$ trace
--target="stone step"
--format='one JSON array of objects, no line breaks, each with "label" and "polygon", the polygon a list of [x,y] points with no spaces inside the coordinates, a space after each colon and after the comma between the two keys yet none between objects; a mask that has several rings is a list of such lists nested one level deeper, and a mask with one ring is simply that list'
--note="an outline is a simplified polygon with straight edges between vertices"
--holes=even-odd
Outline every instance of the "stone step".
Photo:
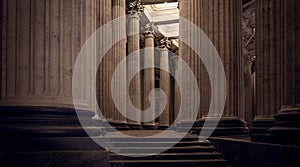
[{"label": "stone step", "polygon": [[164,152],[171,153],[183,153],[202,152],[214,152],[215,150],[216,149],[212,146],[191,146],[187,147],[171,147],[173,148],[165,147],[109,147],[109,151],[111,151],[117,153],[155,153],[158,151],[163,150],[167,150]]},{"label": "stone step", "polygon": [[107,147],[124,147],[122,146],[131,147],[166,147],[170,146],[177,147],[196,146],[209,146],[212,144],[209,142],[203,142],[201,143],[197,141],[183,141],[178,143],[174,142],[107,142]]},{"label": "stone step", "polygon": [[[157,155],[145,154],[138,154],[130,153],[123,156],[116,154],[111,154],[110,157],[111,160],[181,160],[192,159],[196,160],[213,159],[219,159],[221,158],[221,154],[216,152],[210,153],[197,152],[195,153],[162,153]],[[144,156],[142,157],[137,157],[139,156]]]},{"label": "stone step", "polygon": [[[220,153],[217,153],[215,147],[208,141],[200,143],[198,136],[191,134],[186,134],[184,138],[178,138],[179,133],[170,131],[168,134],[160,138],[156,137],[144,137],[146,136],[153,135],[160,131],[146,131],[145,134],[140,131],[128,131],[126,135],[135,136],[133,137],[125,138],[120,137],[116,134],[110,133],[111,136],[108,137],[107,147],[109,151],[111,151],[110,157],[111,163],[111,167],[180,167],[227,167],[227,161],[223,159]],[[162,153],[155,154],[159,152]]]},{"label": "stone step", "polygon": [[168,137],[164,138],[130,138],[114,137],[109,137],[111,138],[107,138],[108,142],[171,142],[188,141],[199,141],[199,138],[192,137],[190,138],[181,138],[183,139],[177,138],[166,138]]},{"label": "stone step", "polygon": [[227,161],[223,159],[200,160],[193,160],[195,159],[191,160],[112,160],[111,163],[111,167],[168,167],[166,166],[171,167],[226,167],[227,165]]}]

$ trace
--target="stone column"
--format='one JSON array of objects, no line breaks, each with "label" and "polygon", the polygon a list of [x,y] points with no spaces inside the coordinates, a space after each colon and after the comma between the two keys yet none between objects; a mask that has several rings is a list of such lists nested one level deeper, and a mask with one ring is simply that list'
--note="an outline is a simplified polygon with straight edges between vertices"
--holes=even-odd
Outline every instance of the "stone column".
[{"label": "stone column", "polygon": [[[112,99],[111,88],[111,81],[114,70],[114,59],[113,50],[111,49],[106,53],[99,66],[99,88],[100,86],[99,95],[99,106],[102,112],[105,119],[113,126],[114,124],[113,120],[113,116],[115,109],[114,104]],[[101,9],[99,12],[99,18],[100,26],[101,26],[107,23],[112,20],[112,1],[108,0],[100,0],[99,3]],[[112,35],[112,31],[110,28],[103,36],[102,34],[102,38],[98,47],[104,46],[108,44],[105,41],[111,40],[113,36]],[[114,130],[109,128],[108,129],[107,125],[103,125],[105,126],[107,131],[109,131]]]},{"label": "stone column", "polygon": [[[107,164],[102,163],[105,159],[105,151],[91,141],[79,122],[74,107],[72,95],[72,81],[73,67],[78,54],[83,44],[96,29],[96,0],[86,1],[38,0],[5,0],[1,2],[3,6],[1,16],[2,35],[1,36],[1,66],[0,123],[1,141],[0,145],[6,145],[7,147],[0,150],[1,154],[0,159],[5,160],[4,164],[9,164],[12,166],[21,166],[25,164],[31,166],[38,164],[45,166],[49,165],[48,162],[52,161],[54,166],[63,166],[66,164],[73,166],[78,166],[78,164],[90,164],[91,159],[96,160],[92,163],[97,166],[106,166]],[[78,88],[81,94],[81,98],[87,101],[81,104],[82,111],[79,112],[86,116],[85,120],[91,120],[95,113],[92,111],[88,102],[89,86],[84,86],[85,80],[80,84],[84,89]],[[101,128],[90,128],[91,132],[94,136],[98,136],[102,134]],[[13,160],[5,159],[1,156],[9,156],[2,152],[19,152],[16,155],[10,154]],[[86,80],[91,79],[91,72],[87,70],[82,72],[86,74]],[[93,60],[86,60],[87,63],[94,67]],[[75,144],[74,139],[83,145]],[[54,155],[58,155],[60,160],[55,162],[58,158]],[[34,145],[28,145],[28,143],[34,143]],[[96,48],[90,47],[91,51]],[[52,149],[51,153],[47,152]],[[88,148],[90,145],[92,149]],[[87,156],[80,156],[83,154]]]},{"label": "stone column", "polygon": [[[143,81],[144,79],[143,86],[143,113],[143,117],[146,117],[151,115],[154,116],[155,114],[155,103],[152,104],[153,111],[144,111],[151,107],[150,98],[149,100],[150,95],[150,92],[155,89],[155,68],[148,68],[144,70],[144,76]],[[156,28],[153,22],[146,25],[145,40],[144,65],[146,66],[150,66],[154,67],[154,40],[154,35]],[[146,129],[156,129],[155,124],[155,120],[151,120],[153,121],[143,123],[143,127]]]},{"label": "stone column", "polygon": [[202,14],[201,18],[202,20],[200,28],[208,35],[216,48],[222,60],[226,75],[227,83],[227,93],[226,102],[222,118],[215,132],[215,135],[233,135],[246,133],[248,130],[244,121],[243,122],[244,112],[243,99],[244,63],[244,58],[242,54],[241,19],[241,1],[237,0],[222,0],[216,1],[202,0],[201,6],[203,6],[201,14]]},{"label": "stone column", "polygon": [[[197,55],[194,52],[189,46],[182,42],[180,42],[179,51],[179,57],[183,59],[189,66],[194,73],[197,79],[197,80],[199,84],[200,78],[200,73],[199,68],[198,68],[201,62]],[[181,0],[180,2],[179,0],[180,17],[182,17],[194,23],[195,24],[197,24],[199,20],[198,20],[200,5],[199,1],[195,0]],[[191,121],[192,115],[192,113],[183,109],[184,113],[179,115],[178,114],[180,122],[176,122],[177,126],[177,131],[185,130],[188,127],[194,123]],[[192,32],[190,32],[188,27],[182,23],[182,22],[181,18],[179,22],[180,22],[179,35],[182,37],[189,37],[189,41],[191,42],[195,40],[194,37],[191,36]],[[177,84],[175,85],[176,97],[175,112],[178,112],[180,109],[180,104],[183,100],[187,100],[184,96],[181,100],[181,91],[178,85]],[[183,81],[187,81],[192,80],[186,76],[182,70],[182,65],[179,61],[178,64],[177,75],[179,75],[179,79]],[[185,86],[187,90],[188,89],[191,89],[191,85],[189,85],[193,83],[186,82]],[[187,102],[192,104],[192,101]]]},{"label": "stone column", "polygon": [[[244,62],[241,52],[241,30],[240,32],[241,24],[241,1],[237,0],[221,0],[217,1],[205,0],[186,0],[180,1],[180,11],[182,17],[184,17],[197,25],[206,33],[216,48],[223,62],[227,80],[227,95],[225,107],[222,118],[217,128],[214,132],[214,135],[224,135],[241,134],[247,131],[245,124],[242,120],[243,110],[242,102],[243,96],[242,92],[243,78],[243,69],[242,65]],[[201,76],[200,87],[201,99],[199,117],[203,117],[202,118],[197,125],[196,131],[200,132],[202,126],[208,113],[210,102],[211,93],[210,89],[210,85],[207,72],[200,61],[200,64],[197,59],[193,58],[191,49],[186,48],[183,44],[181,54],[188,55],[188,63],[197,77],[198,83]],[[184,34],[189,35],[189,32],[181,32]],[[192,36],[190,40],[196,40]]]},{"label": "stone column", "polygon": [[[126,59],[126,39],[122,39],[121,41],[116,44],[113,48],[114,69],[116,69],[119,63],[125,59]],[[113,86],[116,91],[115,97],[125,97],[126,93],[126,68],[121,70],[122,74],[120,76],[120,78],[117,78],[117,83]],[[126,14],[126,0],[116,0],[112,2],[113,8],[112,13],[113,19],[118,19],[116,18],[124,17]],[[116,107],[112,107],[114,109],[112,118],[113,120],[113,124],[116,128],[120,130],[124,130],[128,129],[127,124],[127,118],[124,116],[118,111]],[[126,19],[121,19],[113,28],[113,38],[117,38],[119,36],[126,36]],[[126,110],[126,101],[122,101],[121,106],[122,110]]]},{"label": "stone column", "polygon": [[[282,28],[280,32],[282,33],[281,44],[282,48],[281,51],[282,55],[281,64],[282,69],[277,69],[277,73],[281,73],[282,90],[281,97],[282,102],[281,108],[279,112],[275,117],[275,127],[270,129],[271,134],[276,135],[276,142],[287,144],[291,144],[300,145],[300,128],[299,124],[300,120],[300,80],[299,76],[300,70],[300,50],[299,46],[300,42],[300,10],[299,12],[300,2],[297,0],[282,1],[280,5],[282,9],[281,8],[281,13],[277,13],[276,18],[281,18],[281,24],[275,24],[278,29]],[[272,1],[263,1],[266,3]]]},{"label": "stone column", "polygon": [[[130,15],[128,19],[128,28],[127,32],[132,35],[127,37],[128,43],[128,55],[133,54],[137,54],[133,57],[139,57],[140,55],[140,13],[142,9],[141,3],[138,1],[133,1],[129,6],[130,8],[129,13],[130,11]],[[141,102],[141,80],[140,73],[137,73],[133,79],[129,80],[127,79],[128,84],[130,84],[129,91],[129,96],[132,103],[137,109],[141,110],[142,103]],[[130,71],[140,71],[140,58],[133,60],[128,60],[127,65],[128,65],[127,70],[130,74]],[[128,119],[128,124],[130,128],[135,129],[141,129],[141,122],[139,121],[134,121],[130,119]],[[135,114],[133,117],[137,120],[141,120],[141,114]]]},{"label": "stone column", "polygon": [[257,12],[256,43],[257,67],[256,73],[257,75],[256,83],[257,91],[257,105],[254,122],[253,120],[251,131],[255,134],[260,133],[267,133],[269,128],[273,126],[274,122],[274,116],[281,107],[281,43],[282,37],[281,33],[280,22],[281,0],[266,0],[257,0],[256,2]]},{"label": "stone column", "polygon": [[[69,108],[74,108],[72,93],[72,80],[73,68],[77,56],[83,44],[96,29],[96,16],[95,7],[96,1],[83,3],[58,1],[41,1],[35,0],[30,3],[26,1],[7,1],[3,2],[6,7],[4,13],[3,26],[2,53],[1,55],[2,61],[1,93],[0,106],[42,107]],[[82,98],[86,98],[87,90],[78,90],[82,92]],[[83,109],[90,104],[82,104]],[[85,79],[89,79],[89,72]],[[89,65],[91,60],[86,60]]]},{"label": "stone column", "polygon": [[233,135],[246,133],[248,129],[247,128],[245,123],[243,120],[245,114],[244,111],[243,100],[244,96],[243,92],[244,78],[244,58],[242,54],[241,31],[241,1],[237,0],[226,0],[214,1],[202,0],[202,6],[207,6],[207,8],[203,8],[202,20],[201,27],[207,34],[217,49],[220,56],[223,62],[225,70],[227,82],[227,94],[225,107],[224,111],[223,116],[216,130],[215,131],[215,135]]},{"label": "stone column", "polygon": [[[170,120],[171,98],[171,86],[170,75],[168,72],[161,70],[160,71],[160,89],[162,89],[165,93],[167,98],[167,102],[163,112],[160,116],[159,119],[159,129],[165,129],[169,128],[170,124]],[[160,64],[161,68],[166,69],[170,69],[169,60],[169,52],[168,48],[170,47],[170,41],[167,39],[163,39],[161,42],[162,46],[161,44]]]}]

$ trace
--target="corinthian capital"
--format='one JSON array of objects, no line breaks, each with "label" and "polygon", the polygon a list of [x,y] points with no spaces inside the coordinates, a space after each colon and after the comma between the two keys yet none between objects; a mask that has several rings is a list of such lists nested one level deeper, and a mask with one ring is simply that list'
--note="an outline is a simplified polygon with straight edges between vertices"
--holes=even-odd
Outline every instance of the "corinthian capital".
[{"label": "corinthian capital", "polygon": [[128,10],[130,14],[139,13],[143,12],[144,8],[141,2],[141,0],[134,0],[129,4],[128,9],[130,10]]},{"label": "corinthian capital", "polygon": [[155,22],[149,22],[151,23],[146,24],[145,29],[145,33],[148,34],[154,34],[158,29],[157,25],[156,27],[154,23]]},{"label": "corinthian capital", "polygon": [[165,38],[160,41],[161,47],[162,48],[170,48],[171,44],[171,41],[167,38]]}]

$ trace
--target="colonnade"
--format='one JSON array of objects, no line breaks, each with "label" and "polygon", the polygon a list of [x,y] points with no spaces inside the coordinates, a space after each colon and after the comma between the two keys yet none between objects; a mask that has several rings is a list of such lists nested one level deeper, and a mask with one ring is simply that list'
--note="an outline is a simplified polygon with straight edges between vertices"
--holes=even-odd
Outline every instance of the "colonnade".
[{"label": "colonnade", "polygon": [[[151,121],[142,121],[150,117],[154,116],[157,108],[156,103],[151,104],[149,97],[150,92],[155,89],[155,68],[149,68],[145,69],[141,73],[142,66],[154,66],[155,60],[155,34],[156,28],[153,23],[149,23],[144,27],[145,31],[141,31],[141,26],[140,21],[143,8],[139,1],[133,1],[127,8],[128,14],[126,20],[123,20],[123,24],[118,24],[119,27],[114,29],[115,33],[119,33],[118,31],[127,31],[128,37],[124,39],[114,46],[113,52],[108,52],[99,71],[100,76],[100,95],[98,100],[100,105],[100,109],[103,110],[103,115],[112,126],[119,130],[136,129],[156,129],[159,127],[168,127],[170,123],[169,119],[170,107],[165,108],[164,113],[159,122]],[[114,85],[115,92],[120,94],[114,96],[131,97],[129,99],[136,108],[142,112],[136,113],[126,112],[132,109],[126,103],[128,99],[124,102],[122,102],[122,108],[126,114],[130,114],[127,119],[115,106],[110,94],[111,92],[111,87],[110,85],[113,74],[117,66],[123,59],[127,61],[126,69],[123,69],[123,77],[118,79],[117,85]],[[117,18],[121,16],[125,16],[126,10],[126,0],[118,0],[112,4],[114,9],[105,15],[112,15],[112,18]],[[170,75],[163,73],[160,85],[169,91],[171,86]],[[168,55],[168,51],[167,47],[162,47],[160,53],[165,58],[161,60],[163,66],[169,66]],[[127,75],[138,71],[131,81]],[[142,111],[145,111],[151,107],[154,109],[148,113]],[[127,93],[125,84],[129,85],[129,89]],[[144,43],[141,43],[141,35],[144,39]],[[146,46],[142,51],[140,47],[142,45]],[[166,93],[168,97],[166,98],[170,99],[170,93]],[[134,58],[126,58],[126,55]],[[167,107],[170,105],[170,101],[168,101]],[[134,118],[134,120],[130,119],[129,117]],[[127,83],[119,83],[124,81]]]},{"label": "colonnade", "polygon": [[[72,88],[72,73],[76,58],[82,45],[96,29],[114,19],[124,16],[129,12],[127,19],[120,20],[120,24],[107,32],[103,40],[107,40],[117,37],[119,32],[133,34],[121,40],[109,50],[99,69],[97,77],[97,84],[98,101],[104,116],[110,124],[119,129],[166,129],[172,122],[170,115],[177,115],[180,107],[180,88],[175,84],[175,97],[171,97],[171,84],[170,75],[160,70],[160,88],[166,92],[168,102],[157,122],[153,121],[143,122],[144,117],[155,114],[155,110],[148,114],[142,112],[133,115],[135,122],[121,114],[115,106],[112,99],[111,88],[117,90],[114,96],[121,97],[129,95],[131,101],[135,107],[143,111],[150,107],[149,94],[155,87],[155,69],[150,68],[136,74],[132,80],[127,80],[127,74],[131,71],[140,71],[142,65],[153,66],[155,62],[155,47],[159,45],[155,40],[155,30],[150,23],[146,32],[141,32],[140,17],[143,8],[139,2],[134,0],[129,9],[125,0],[108,1],[96,0],[86,2],[41,1],[33,0],[29,1],[3,1],[2,22],[1,49],[1,95],[0,106],[8,108],[42,108],[46,109],[53,108],[60,110],[73,109]],[[299,13],[296,9],[299,5],[298,1],[269,0],[256,0],[257,13],[256,26],[256,49],[257,67],[256,71],[257,79],[256,106],[253,120],[251,130],[252,134],[259,136],[264,135],[278,136],[294,134],[298,135],[299,129],[296,125],[299,107],[299,80],[297,76],[299,69],[299,52],[298,45]],[[246,114],[244,110],[245,106],[244,77],[245,59],[241,53],[241,2],[237,0],[221,0],[217,1],[203,0],[183,0],[179,2],[180,16],[192,22],[204,31],[217,49],[225,69],[227,84],[227,95],[224,113],[215,134],[246,134],[248,130],[244,121]],[[186,61],[196,76],[202,97],[196,123],[193,128],[193,132],[200,132],[209,110],[211,95],[211,88],[206,68],[190,47],[180,41],[179,52],[179,57]],[[122,70],[122,78],[118,78],[117,85],[111,85],[111,79],[118,64],[130,54],[135,54],[140,60],[127,61],[127,68]],[[160,48],[160,66],[170,68],[168,45],[164,42]],[[83,80],[79,89],[83,100],[87,98],[85,82]],[[81,108],[92,118],[93,113],[87,108],[90,104],[83,104]],[[187,36],[191,33],[184,30],[184,25],[180,24],[180,36]],[[141,45],[145,46],[144,54],[147,59],[141,63]],[[84,62],[95,68],[95,60],[91,59]],[[185,127],[184,122],[176,122],[178,129]],[[124,101],[120,108],[129,111],[128,107]],[[184,79],[184,74],[179,72],[175,74],[178,78]],[[130,87],[128,93],[124,87],[127,83]],[[86,74],[86,80],[91,79],[91,74]],[[144,43],[139,39],[144,35]],[[175,103],[171,103],[171,98],[175,98]],[[103,133],[99,128],[98,133]],[[191,41],[196,40],[191,37]]]}]

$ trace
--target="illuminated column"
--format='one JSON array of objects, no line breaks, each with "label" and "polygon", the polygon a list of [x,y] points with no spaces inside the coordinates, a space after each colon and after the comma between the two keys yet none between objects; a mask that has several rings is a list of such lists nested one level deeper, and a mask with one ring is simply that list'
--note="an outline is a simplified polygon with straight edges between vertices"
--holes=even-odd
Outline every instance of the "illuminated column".
[{"label": "illuminated column", "polygon": [[[148,68],[144,70],[144,76],[143,81],[144,79],[143,85],[144,88],[143,93],[143,108],[144,112],[143,117],[145,117],[149,116],[149,114],[153,116],[155,115],[155,103],[152,104],[154,109],[153,111],[144,111],[149,108],[150,108],[151,105],[149,97],[149,93],[153,90],[155,89],[155,69],[153,68]],[[154,35],[156,28],[153,22],[146,25],[145,40],[145,50],[144,54],[145,54],[144,58],[144,62],[145,66],[155,67],[154,66]],[[151,120],[153,121],[143,123],[143,127],[146,129],[155,129],[155,120]],[[147,112],[152,112],[150,113],[145,113]]]},{"label": "illuminated column", "polygon": [[[193,72],[198,82],[200,81],[200,69],[199,71],[200,60],[191,48],[186,44],[180,41],[179,46],[179,57],[183,59],[187,64]],[[183,0],[179,1],[180,17],[188,20],[192,22],[196,21],[199,14],[199,2],[196,0]],[[183,110],[181,115],[178,115],[180,121],[176,122],[178,131],[184,130],[189,127],[194,123],[192,120],[193,114],[192,116],[192,111],[187,111],[187,109],[181,109]],[[184,96],[181,100],[181,91],[178,85],[175,83],[175,113],[178,113],[181,106],[179,105],[184,101],[192,105],[193,102],[188,100]],[[185,89],[191,90],[192,86],[192,82],[186,82],[192,80],[186,76],[182,70],[182,65],[179,61],[176,75],[184,84]],[[183,37],[187,37],[190,44],[196,39],[190,35],[192,34],[187,26],[182,23],[182,19],[180,20],[179,36]]]},{"label": "illuminated column", "polygon": [[[160,71],[160,89],[162,89],[165,93],[167,98],[166,105],[162,114],[160,115],[159,120],[159,129],[167,129],[170,125],[170,105],[171,99],[170,95],[171,91],[171,86],[170,75],[168,72],[161,70]],[[161,42],[162,45],[161,46],[160,63],[161,69],[170,69],[169,62],[169,52],[168,48],[170,47],[170,41],[167,39],[163,39]]]},{"label": "illuminated column", "polygon": [[[140,71],[140,17],[140,13],[142,9],[141,3],[138,1],[133,1],[133,2],[129,4],[130,10],[129,9],[130,14],[128,20],[128,31],[126,31],[130,34],[127,39],[128,41],[128,55],[132,55],[135,54],[134,57],[137,57],[133,60],[128,60],[127,63],[128,68],[127,66],[128,73],[139,71]],[[142,103],[141,102],[141,80],[140,73],[137,73],[133,79],[131,80],[126,79],[129,85],[130,83],[129,90],[129,96],[132,103],[137,109],[141,110]],[[140,121],[134,121],[130,119],[128,119],[128,125],[133,129],[140,129],[142,128],[141,123]],[[141,114],[135,114],[135,115],[130,116],[135,118],[135,120],[141,120]],[[128,107],[127,110],[129,110]]]},{"label": "illuminated column", "polygon": [[[99,71],[98,69],[99,76],[98,80],[99,84],[99,95],[98,100],[99,106],[105,119],[106,119],[108,123],[113,124],[113,116],[115,107],[112,99],[111,88],[111,81],[114,70],[114,62],[113,51],[109,50],[105,55],[102,60],[99,66]],[[99,10],[99,26],[102,26],[106,24],[110,21],[112,20],[112,1],[103,0],[99,0],[99,5],[101,8],[101,10]],[[107,28],[105,34],[101,36],[100,43],[97,47],[102,48],[107,47],[108,43],[105,41],[111,40],[112,38],[112,30]],[[109,125],[102,125],[105,126],[107,131],[112,131],[113,129],[106,127]]]},{"label": "illuminated column", "polygon": [[[116,0],[114,1],[113,2],[113,19],[119,19],[121,20],[117,23],[117,25],[113,28],[113,32],[114,38],[115,38],[119,36],[126,36],[126,19],[121,19],[120,18],[120,17],[124,17],[126,14],[126,0]],[[116,69],[118,64],[125,59],[126,59],[126,39],[123,39],[117,43],[113,48],[114,65],[114,69]],[[126,95],[126,68],[121,70],[121,73],[120,78],[116,78],[117,80],[116,85],[114,85],[114,89],[116,90],[115,98],[125,97]],[[127,118],[120,113],[115,106],[114,108],[114,114],[112,118],[113,120],[113,124],[116,128],[120,130],[124,130],[128,129],[127,124]],[[122,110],[126,110],[126,101],[121,101],[121,108]]]}]

